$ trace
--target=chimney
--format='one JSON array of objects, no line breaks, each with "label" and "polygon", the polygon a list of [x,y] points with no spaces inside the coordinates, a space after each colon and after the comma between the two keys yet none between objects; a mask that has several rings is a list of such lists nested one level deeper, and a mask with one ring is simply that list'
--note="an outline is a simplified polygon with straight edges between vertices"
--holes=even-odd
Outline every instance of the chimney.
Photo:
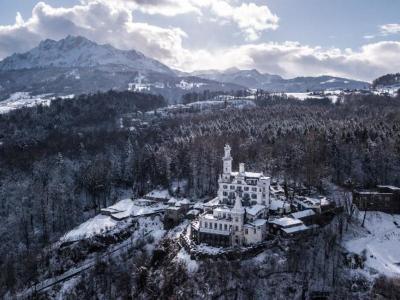
[{"label": "chimney", "polygon": [[240,174],[244,174],[245,172],[245,164],[244,163],[240,163],[239,166],[239,172]]}]

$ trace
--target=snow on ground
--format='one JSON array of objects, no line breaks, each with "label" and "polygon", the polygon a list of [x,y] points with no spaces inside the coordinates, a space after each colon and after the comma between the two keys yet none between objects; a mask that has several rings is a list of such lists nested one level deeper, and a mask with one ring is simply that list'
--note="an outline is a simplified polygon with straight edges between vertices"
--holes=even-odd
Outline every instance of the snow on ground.
[{"label": "snow on ground", "polygon": [[300,100],[303,101],[306,99],[318,99],[329,98],[333,103],[337,102],[339,95],[343,93],[342,91],[325,91],[320,94],[316,95],[311,93],[286,93],[288,97],[292,97]]},{"label": "snow on ground", "polygon": [[30,93],[24,92],[19,92],[12,94],[9,98],[3,101],[0,101],[0,114],[4,114],[9,112],[13,110],[19,109],[23,107],[30,107],[42,104],[43,105],[49,105],[51,100],[48,97],[48,95],[45,95],[31,96]]},{"label": "snow on ground", "polygon": [[[144,206],[137,203],[142,199],[133,200],[129,199],[123,199],[115,204],[102,210],[103,213],[96,216],[83,223],[76,228],[64,235],[61,239],[62,242],[71,241],[75,241],[91,237],[98,234],[112,230],[119,224],[123,224],[123,219],[127,218],[131,216],[134,217],[151,214],[159,210],[165,209],[167,205],[160,204],[156,204]],[[140,225],[141,219],[139,219],[139,225],[146,227],[148,226],[144,223]],[[122,221],[114,220],[118,219]]]},{"label": "snow on ground", "polygon": [[102,215],[97,215],[96,217],[92,218],[85,222],[80,225],[76,228],[64,235],[61,240],[64,242],[69,241],[76,241],[81,239],[88,238],[97,234],[108,231],[116,226],[119,223],[108,216]]},{"label": "snow on ground", "polygon": [[321,99],[324,97],[320,96],[313,95],[310,93],[286,93],[288,97],[292,97],[303,101],[304,100],[309,98],[316,99]]},{"label": "snow on ground", "polygon": [[394,84],[396,85],[382,87],[378,88],[377,89],[373,91],[373,93],[379,95],[383,94],[387,94],[393,97],[395,97],[400,89],[400,84]]},{"label": "snow on ground", "polygon": [[79,277],[72,277],[72,278],[62,283],[60,289],[57,294],[54,298],[58,300],[62,300],[65,299],[65,295],[69,292],[79,283],[80,279]]},{"label": "snow on ground", "polygon": [[203,243],[199,245],[197,245],[196,249],[201,252],[209,254],[218,254],[224,252],[224,248],[218,247],[213,247]]},{"label": "snow on ground", "polygon": [[[13,110],[19,109],[25,107],[31,107],[39,105],[43,105],[48,106],[52,100],[58,98],[51,94],[45,94],[33,96],[27,92],[17,92],[12,94],[9,98],[3,101],[0,101],[0,114],[4,114],[9,112]],[[74,95],[68,95],[66,96],[60,96],[60,98],[66,99],[70,99],[74,97]]]},{"label": "snow on ground", "polygon": [[181,248],[177,255],[175,259],[182,262],[186,265],[186,267],[189,272],[190,273],[196,273],[199,267],[198,263],[196,260],[192,260],[190,256],[186,251],[184,248]]},{"label": "snow on ground", "polygon": [[122,219],[126,218],[130,216],[137,216],[149,214],[153,213],[160,210],[166,209],[166,205],[159,203],[149,205],[151,201],[144,199],[138,199],[134,200],[128,199],[123,199],[112,206],[102,209],[102,212],[107,213],[118,219]]},{"label": "snow on ground", "polygon": [[[367,212],[365,223],[365,230],[353,230],[354,236],[348,236],[343,244],[348,251],[359,254],[365,251],[366,259],[365,265],[370,268],[375,270],[380,273],[389,276],[400,276],[400,215],[392,215],[381,212]],[[361,223],[364,216],[364,212],[360,212],[358,215],[359,222]]]},{"label": "snow on ground", "polygon": [[[168,231],[167,237],[174,239],[178,239],[180,235],[181,235],[185,228],[191,229],[188,227],[190,223],[189,220],[184,220],[183,222],[176,226],[172,229]],[[188,231],[189,233],[189,230]]]}]

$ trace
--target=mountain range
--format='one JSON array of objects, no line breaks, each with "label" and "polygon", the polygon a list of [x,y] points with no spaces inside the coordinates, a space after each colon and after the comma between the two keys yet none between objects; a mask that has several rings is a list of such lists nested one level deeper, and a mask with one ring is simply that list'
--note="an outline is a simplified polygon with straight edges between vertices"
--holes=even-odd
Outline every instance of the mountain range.
[{"label": "mountain range", "polygon": [[189,92],[201,92],[205,90],[216,91],[227,91],[249,89],[262,89],[275,92],[294,92],[317,91],[331,89],[355,89],[368,88],[370,83],[329,76],[311,77],[299,77],[291,79],[285,79],[278,75],[274,75],[253,70],[241,70],[234,68],[223,71],[210,70],[187,73],[176,71],[156,60],[148,57],[136,50],[119,50],[108,44],[100,45],[81,36],[69,36],[58,41],[48,39],[43,41],[35,48],[25,53],[13,54],[0,62],[0,100],[6,99],[12,94],[18,92],[27,92],[35,95],[44,94],[67,95],[74,94],[91,93],[113,89],[120,90],[130,90],[161,94],[171,103],[176,103],[180,101],[182,95]]},{"label": "mountain range", "polygon": [[261,89],[273,92],[303,92],[310,91],[333,90],[342,90],[347,89],[351,90],[358,89],[364,89],[369,88],[370,84],[366,82],[358,81],[344,78],[328,76],[308,77],[298,77],[290,79],[285,79],[278,75],[266,73],[261,73],[255,69],[249,70],[240,70],[236,68],[232,68],[224,71],[213,70],[205,71],[198,71],[191,74],[199,77],[222,82],[228,82],[233,83],[254,89]]},{"label": "mountain range", "polygon": [[156,60],[147,57],[143,54],[134,50],[127,51],[117,49],[108,44],[100,45],[83,37],[68,36],[64,39],[57,41],[47,39],[43,41],[35,48],[25,53],[19,54],[14,54],[0,62],[0,99],[6,99],[12,94],[18,92],[28,92],[35,95],[42,94],[68,95],[72,94],[93,93],[112,89],[119,90],[130,90],[161,94],[172,103],[178,102],[182,95],[190,91],[200,92],[204,90],[217,91],[226,91],[237,90],[246,88],[237,84],[223,83],[190,75],[184,76],[178,76],[174,70]]}]

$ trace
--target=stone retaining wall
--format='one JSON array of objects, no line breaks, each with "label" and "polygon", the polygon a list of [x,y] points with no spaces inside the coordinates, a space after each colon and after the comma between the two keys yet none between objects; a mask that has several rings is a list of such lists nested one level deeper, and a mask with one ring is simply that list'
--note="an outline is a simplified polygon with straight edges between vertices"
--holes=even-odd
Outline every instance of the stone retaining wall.
[{"label": "stone retaining wall", "polygon": [[229,260],[242,260],[251,258],[259,254],[266,249],[272,248],[278,245],[278,240],[276,239],[262,242],[249,247],[222,248],[221,252],[215,253],[210,253],[202,251],[198,248],[196,244],[187,237],[186,232],[186,228],[182,233],[179,238],[179,244],[190,254],[191,258],[197,260],[208,259],[212,259],[216,260],[220,259]]}]

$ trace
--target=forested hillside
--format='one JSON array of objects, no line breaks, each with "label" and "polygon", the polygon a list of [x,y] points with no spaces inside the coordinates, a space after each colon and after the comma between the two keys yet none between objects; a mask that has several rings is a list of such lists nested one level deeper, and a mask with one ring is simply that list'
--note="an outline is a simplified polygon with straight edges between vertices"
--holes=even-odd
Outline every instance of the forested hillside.
[{"label": "forested hillside", "polygon": [[374,80],[372,85],[373,85],[374,88],[381,86],[388,86],[398,84],[400,84],[400,73],[395,73],[397,74],[388,74],[380,77]]},{"label": "forested hillside", "polygon": [[298,101],[276,96],[263,95],[257,98],[257,108],[243,110],[235,109],[210,112],[177,114],[169,117],[150,116],[139,112],[154,110],[165,105],[164,98],[142,94],[111,92],[52,102],[50,106],[40,106],[18,110],[0,116],[0,220],[2,224],[0,232],[0,266],[4,271],[0,280],[0,291],[15,290],[35,282],[41,250],[76,225],[97,213],[100,209],[114,203],[120,190],[131,189],[139,196],[158,185],[167,187],[174,180],[187,179],[188,193],[194,198],[215,196],[223,146],[229,142],[236,154],[235,159],[245,162],[249,169],[260,169],[276,178],[281,178],[293,187],[325,189],[324,182],[331,181],[342,186],[373,185],[377,183],[400,185],[400,99],[377,96],[350,95],[335,105],[325,101]]}]

